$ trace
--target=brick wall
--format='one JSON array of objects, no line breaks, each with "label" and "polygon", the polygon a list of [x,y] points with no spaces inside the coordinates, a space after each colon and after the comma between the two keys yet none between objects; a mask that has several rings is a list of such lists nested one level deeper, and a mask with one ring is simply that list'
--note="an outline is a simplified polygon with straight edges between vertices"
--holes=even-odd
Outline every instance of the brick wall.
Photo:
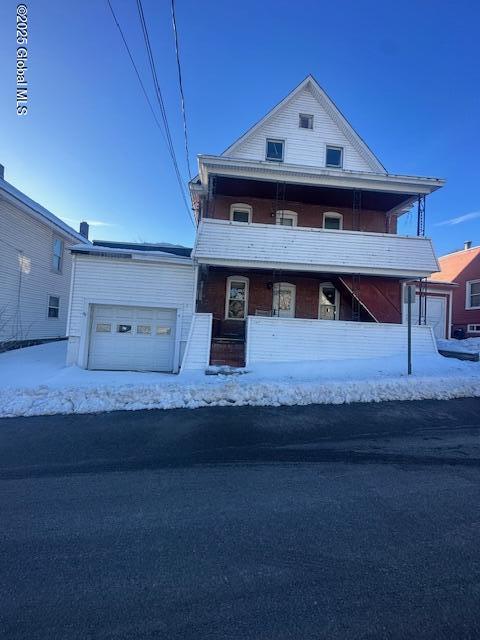
[{"label": "brick wall", "polygon": [[[343,215],[343,229],[353,229],[353,213],[351,207],[347,208],[316,205],[287,201],[277,206],[276,201],[267,199],[249,197],[242,200],[237,197],[219,195],[215,197],[209,211],[210,217],[228,220],[230,216],[230,205],[241,202],[252,206],[253,211],[252,222],[256,223],[271,224],[276,224],[275,213],[277,209],[291,210],[298,214],[298,226],[317,228],[323,228],[323,212],[334,211]],[[396,233],[396,218],[392,216],[388,225],[386,216],[383,212],[362,210],[359,216],[360,230],[369,232]]]}]

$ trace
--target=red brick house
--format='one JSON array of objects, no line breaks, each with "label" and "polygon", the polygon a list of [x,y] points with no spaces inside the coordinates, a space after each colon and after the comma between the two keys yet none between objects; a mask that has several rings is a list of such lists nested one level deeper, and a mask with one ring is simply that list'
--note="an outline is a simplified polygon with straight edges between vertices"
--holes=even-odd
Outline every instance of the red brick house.
[{"label": "red brick house", "polygon": [[[309,331],[323,331],[334,325],[346,335],[352,334],[353,324],[401,325],[403,316],[402,287],[405,282],[429,277],[438,267],[431,241],[422,235],[422,220],[426,196],[445,184],[441,179],[390,174],[314,79],[310,75],[263,118],[219,156],[199,155],[199,175],[189,184],[198,224],[196,241],[192,254],[196,271],[196,313],[212,315],[210,364],[242,364],[245,360],[246,325],[280,327],[291,334],[291,339],[279,343],[286,359],[303,359],[299,350]],[[397,219],[415,205],[419,207],[419,237],[397,235]],[[324,321],[330,324],[303,324],[299,321]],[[383,328],[380,344],[388,344]],[[264,358],[277,359],[282,356],[271,353]]]},{"label": "red brick house", "polygon": [[479,337],[480,333],[480,246],[472,247],[470,242],[466,242],[463,250],[456,251],[439,258],[440,272],[433,274],[431,278],[432,282],[441,281],[450,281],[457,284],[452,293],[453,300],[452,307],[452,335],[456,337],[463,334],[467,337]]}]

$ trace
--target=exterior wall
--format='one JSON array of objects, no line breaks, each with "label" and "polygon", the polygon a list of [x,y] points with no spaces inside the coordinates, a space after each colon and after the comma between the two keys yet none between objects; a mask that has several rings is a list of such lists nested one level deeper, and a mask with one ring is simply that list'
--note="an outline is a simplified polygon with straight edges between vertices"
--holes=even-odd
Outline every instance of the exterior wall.
[{"label": "exterior wall", "polygon": [[177,308],[181,314],[181,321],[179,341],[181,360],[189,332],[193,310],[194,294],[194,269],[192,264],[164,263],[147,261],[105,258],[88,255],[76,254],[74,258],[74,270],[68,330],[69,340],[67,363],[86,367],[86,356],[88,352],[89,330],[89,304],[115,304],[135,306]]},{"label": "exterior wall", "polygon": [[[319,307],[319,288],[321,283],[330,282],[336,287],[340,295],[340,320],[351,320],[352,316],[351,295],[348,289],[343,286],[341,279],[331,274],[316,274],[311,276],[294,272],[283,272],[223,269],[219,268],[210,268],[203,282],[202,298],[198,303],[198,311],[213,313],[215,324],[227,322],[229,331],[244,324],[236,320],[225,321],[225,305],[227,278],[232,275],[249,277],[248,315],[255,316],[257,311],[271,311],[273,307],[273,282],[287,282],[296,285],[296,303],[295,318],[318,319]],[[379,322],[401,323],[400,293],[401,285],[399,280],[391,280],[384,278],[365,277],[360,279],[359,295],[368,297],[368,301],[377,300],[382,293],[382,299],[388,301],[383,305],[377,305],[375,317]],[[368,313],[361,309],[361,319],[365,321],[372,320]],[[396,307],[388,306],[389,295],[394,302]],[[242,333],[243,326],[237,330]]]},{"label": "exterior wall", "polygon": [[195,313],[193,316],[187,344],[185,350],[180,372],[195,370],[203,370],[209,365],[212,328],[212,314],[208,313]]},{"label": "exterior wall", "polygon": [[[54,338],[65,336],[68,309],[72,260],[68,247],[79,242],[60,230],[31,216],[22,209],[0,197],[0,341]],[[54,271],[52,267],[53,249],[53,240],[57,237],[64,241],[63,263],[61,273]],[[59,318],[48,318],[48,299],[50,295],[60,297]]]},{"label": "exterior wall", "polygon": [[[343,215],[343,230],[354,229],[352,207],[347,208],[343,207],[332,208],[331,206],[317,205],[288,201],[282,202],[281,205],[274,201],[268,199],[251,197],[243,198],[218,195],[214,199],[209,212],[212,218],[230,220],[230,206],[239,202],[250,205],[252,209],[252,223],[275,224],[276,220],[275,214],[277,209],[291,210],[298,214],[298,226],[302,227],[323,228],[323,213],[334,211]],[[359,230],[368,232],[397,233],[397,222],[395,216],[387,217],[384,212],[363,210],[359,215]]]},{"label": "exterior wall", "polygon": [[221,220],[204,219],[199,226],[193,255],[199,263],[223,265],[241,265],[247,268],[283,269],[308,271],[413,278],[426,277],[439,268],[431,242],[428,238],[400,236],[399,235],[291,227],[285,227],[280,225],[235,223]]},{"label": "exterior wall", "polygon": [[469,324],[480,324],[480,309],[466,309],[466,285],[467,281],[480,279],[480,247],[476,247],[468,250],[456,252],[439,258],[441,271],[432,275],[432,281],[451,281],[457,283],[459,286],[453,289],[452,298],[452,334],[457,329],[464,329],[466,337],[478,337],[479,333],[470,333],[466,330]]},{"label": "exterior wall", "polygon": [[[232,151],[227,153],[229,157],[265,161],[265,152],[266,138],[278,138],[286,141],[284,157],[284,162],[293,164],[318,167],[325,167],[325,149],[327,144],[344,147],[344,157],[343,168],[348,170],[367,171],[371,172],[373,167],[364,159],[347,138],[327,111],[307,87],[297,94],[262,125]],[[299,113],[314,115],[314,126],[313,130],[299,128]]]},{"label": "exterior wall", "polygon": [[[403,325],[368,323],[349,323],[338,321],[302,320],[283,318],[271,318],[249,317],[247,327],[246,366],[256,363],[267,362],[281,362],[354,359],[359,358],[384,357],[406,354],[407,344],[407,327]],[[412,342],[413,364],[416,356],[425,356],[438,354],[435,340],[430,327],[418,326],[412,328]]]}]

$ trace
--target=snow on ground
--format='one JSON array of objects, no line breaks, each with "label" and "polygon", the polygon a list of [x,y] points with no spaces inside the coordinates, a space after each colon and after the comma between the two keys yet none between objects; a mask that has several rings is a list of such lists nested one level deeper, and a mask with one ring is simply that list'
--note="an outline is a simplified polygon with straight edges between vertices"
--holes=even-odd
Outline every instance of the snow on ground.
[{"label": "snow on ground", "polygon": [[241,376],[206,376],[203,372],[187,373],[180,375],[152,373],[88,371],[65,366],[66,342],[56,342],[0,354],[0,417],[99,412],[98,411],[183,408],[195,408],[207,406],[256,406],[303,405],[315,403],[326,404],[396,400],[443,399],[480,396],[480,364],[435,356],[414,359],[414,376],[407,377],[405,358],[372,358],[367,360],[331,361],[257,365]]},{"label": "snow on ground", "polygon": [[467,338],[462,340],[452,339],[444,340],[446,339],[437,339],[437,344],[439,349],[459,352],[474,353],[480,353],[480,337],[478,338]]}]

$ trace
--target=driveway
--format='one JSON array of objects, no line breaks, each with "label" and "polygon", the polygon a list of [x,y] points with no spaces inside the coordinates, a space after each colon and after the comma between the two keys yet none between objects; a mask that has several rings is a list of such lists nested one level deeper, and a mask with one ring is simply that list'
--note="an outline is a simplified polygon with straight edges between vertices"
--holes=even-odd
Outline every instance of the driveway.
[{"label": "driveway", "polygon": [[0,498],[1,530],[0,632],[1,638],[44,639],[244,639],[478,638],[480,634],[480,399],[444,401],[271,408],[221,408],[44,417],[0,420]]}]

